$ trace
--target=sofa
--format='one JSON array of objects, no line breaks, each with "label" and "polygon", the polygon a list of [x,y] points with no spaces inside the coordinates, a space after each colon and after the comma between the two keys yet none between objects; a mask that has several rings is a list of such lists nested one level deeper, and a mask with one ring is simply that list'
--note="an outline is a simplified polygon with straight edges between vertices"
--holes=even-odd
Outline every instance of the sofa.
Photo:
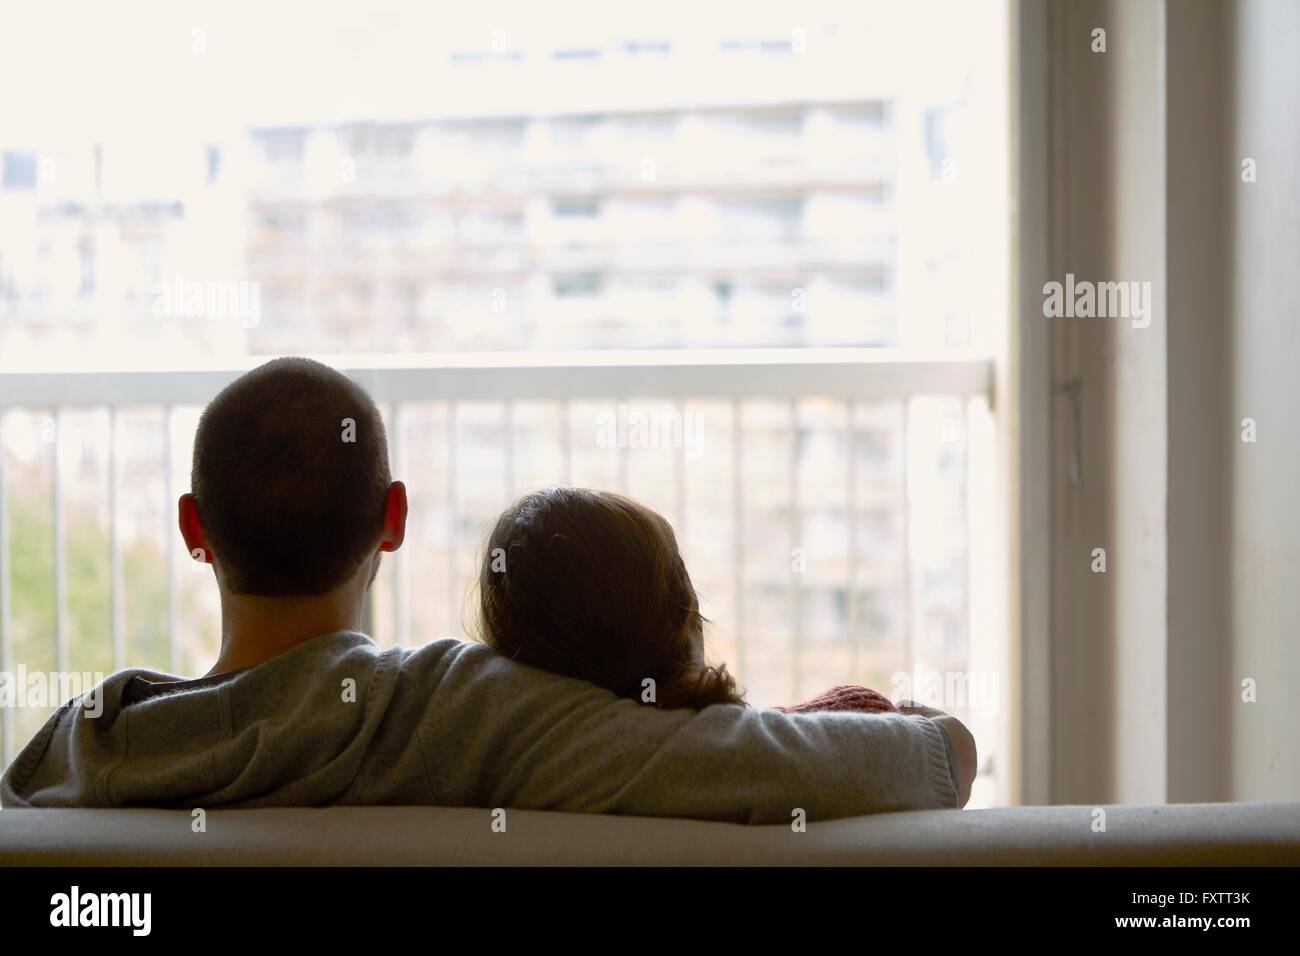
[{"label": "sofa", "polygon": [[1097,808],[1086,806],[1048,806],[1001,809],[914,811],[812,823],[801,833],[785,825],[759,827],[691,821],[512,810],[504,812],[504,832],[493,832],[494,815],[487,809],[411,807],[354,807],[208,811],[203,832],[194,832],[190,811],[139,809],[0,810],[0,865],[118,866],[123,865],[1203,865],[1300,865],[1300,802],[1268,803],[1105,807],[1105,831],[1099,832]]}]

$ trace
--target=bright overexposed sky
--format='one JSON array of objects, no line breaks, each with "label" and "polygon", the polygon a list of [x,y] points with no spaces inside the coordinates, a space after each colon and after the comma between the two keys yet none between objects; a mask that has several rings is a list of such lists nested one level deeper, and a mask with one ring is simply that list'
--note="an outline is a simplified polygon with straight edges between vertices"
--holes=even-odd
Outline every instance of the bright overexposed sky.
[{"label": "bright overexposed sky", "polygon": [[[950,85],[970,55],[971,19],[988,15],[991,6],[974,0],[800,0],[796,2],[666,0],[644,3],[581,0],[456,2],[397,0],[274,2],[267,0],[82,0],[44,0],[38,3],[0,0],[0,145],[35,148],[52,139],[200,134],[263,124],[512,112],[677,100],[856,95],[902,82]],[[647,56],[643,63],[612,72],[606,64],[554,61],[555,49],[604,48],[632,38],[672,40],[671,59]],[[789,37],[802,48],[791,57],[736,54],[720,67],[717,48],[722,37],[745,41]],[[452,64],[452,53],[493,51],[493,47],[519,57],[512,63]]]}]

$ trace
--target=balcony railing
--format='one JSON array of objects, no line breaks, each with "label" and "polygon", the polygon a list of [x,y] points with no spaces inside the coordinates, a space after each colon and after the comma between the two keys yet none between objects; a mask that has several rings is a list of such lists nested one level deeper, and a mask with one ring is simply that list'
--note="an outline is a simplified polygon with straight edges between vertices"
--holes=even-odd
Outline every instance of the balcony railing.
[{"label": "balcony railing", "polygon": [[[518,493],[540,485],[570,483],[623,489],[662,511],[674,523],[708,618],[710,656],[728,662],[757,703],[786,703],[850,679],[876,683],[919,662],[964,669],[971,667],[972,517],[989,510],[970,474],[972,456],[985,462],[969,414],[986,417],[993,373],[991,360],[967,354],[842,349],[615,352],[325,357],[367,388],[386,414],[394,475],[407,481],[413,504],[407,544],[384,566],[373,592],[368,617],[377,641],[410,645],[462,630],[461,612],[488,522]],[[184,491],[194,422],[202,405],[257,358],[235,367],[37,372],[0,371],[0,672],[41,660],[60,673],[140,665],[191,674],[217,650],[215,591],[189,564],[175,529],[174,501]],[[5,764],[42,717],[0,708],[0,756]],[[37,597],[24,593],[18,614],[15,587],[37,587],[50,571]],[[75,582],[70,579],[69,540],[76,541]],[[70,607],[72,585],[91,610]],[[84,570],[102,559],[107,573]]]}]

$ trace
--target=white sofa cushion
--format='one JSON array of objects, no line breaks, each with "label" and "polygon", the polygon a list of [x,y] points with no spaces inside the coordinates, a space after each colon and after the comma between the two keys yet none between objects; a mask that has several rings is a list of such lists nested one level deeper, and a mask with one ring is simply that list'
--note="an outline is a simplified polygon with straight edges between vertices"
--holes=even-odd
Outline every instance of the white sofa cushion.
[{"label": "white sofa cushion", "polygon": [[1031,807],[973,811],[939,810],[896,813],[810,824],[802,834],[784,825],[760,827],[678,820],[584,815],[508,810],[505,833],[493,833],[487,809],[409,807],[231,810],[208,812],[205,833],[192,832],[190,812],[146,809],[0,811],[0,865],[78,865],[846,865],[1193,865],[1300,864],[1300,803],[1106,806],[1106,832],[1095,832],[1093,806]]}]

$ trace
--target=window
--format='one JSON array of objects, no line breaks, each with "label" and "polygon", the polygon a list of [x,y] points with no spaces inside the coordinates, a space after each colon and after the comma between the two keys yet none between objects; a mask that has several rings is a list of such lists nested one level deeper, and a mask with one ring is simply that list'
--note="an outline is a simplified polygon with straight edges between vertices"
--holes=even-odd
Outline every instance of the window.
[{"label": "window", "polygon": [[35,154],[30,152],[5,151],[1,157],[3,161],[0,167],[0,186],[6,191],[22,191],[35,189],[36,183],[36,174],[37,166]]},{"label": "window", "polygon": [[[215,596],[174,541],[168,505],[184,487],[199,393],[231,370],[281,352],[320,354],[355,368],[386,406],[396,470],[410,478],[414,502],[407,544],[377,581],[370,613],[378,640],[412,642],[464,631],[466,590],[487,525],[515,494],[540,484],[577,483],[623,489],[662,511],[675,524],[710,621],[710,653],[734,666],[755,704],[789,703],[850,680],[923,699],[928,674],[972,676],[1001,668],[991,566],[990,323],[1005,276],[996,235],[1006,217],[1004,142],[1005,24],[986,5],[866,2],[777,4],[770,12],[668,1],[643,12],[632,35],[616,9],[570,20],[521,2],[488,19],[467,9],[450,21],[418,5],[379,0],[369,8],[304,6],[302,18],[238,11],[196,52],[186,16],[159,5],[143,23],[112,26],[98,55],[60,57],[56,39],[33,44],[44,74],[64,72],[120,104],[101,116],[56,89],[47,108],[64,126],[45,140],[0,141],[1,375],[37,367],[49,375],[0,396],[0,556],[4,571],[3,664],[102,670],[133,663],[192,672],[217,646]],[[690,444],[602,446],[595,424],[618,409],[698,424]],[[969,718],[989,759],[976,802],[1006,799],[999,701],[939,702]],[[196,317],[162,303],[161,288],[242,289],[236,308]],[[45,715],[6,716],[4,757]],[[103,388],[78,393],[71,365],[103,371]],[[30,35],[53,39],[59,25],[32,6]],[[60,175],[39,178],[37,156],[58,149]],[[395,364],[429,371],[392,388]],[[156,102],[158,122],[136,123],[142,101]],[[0,87],[25,68],[23,59],[0,66]]]}]

